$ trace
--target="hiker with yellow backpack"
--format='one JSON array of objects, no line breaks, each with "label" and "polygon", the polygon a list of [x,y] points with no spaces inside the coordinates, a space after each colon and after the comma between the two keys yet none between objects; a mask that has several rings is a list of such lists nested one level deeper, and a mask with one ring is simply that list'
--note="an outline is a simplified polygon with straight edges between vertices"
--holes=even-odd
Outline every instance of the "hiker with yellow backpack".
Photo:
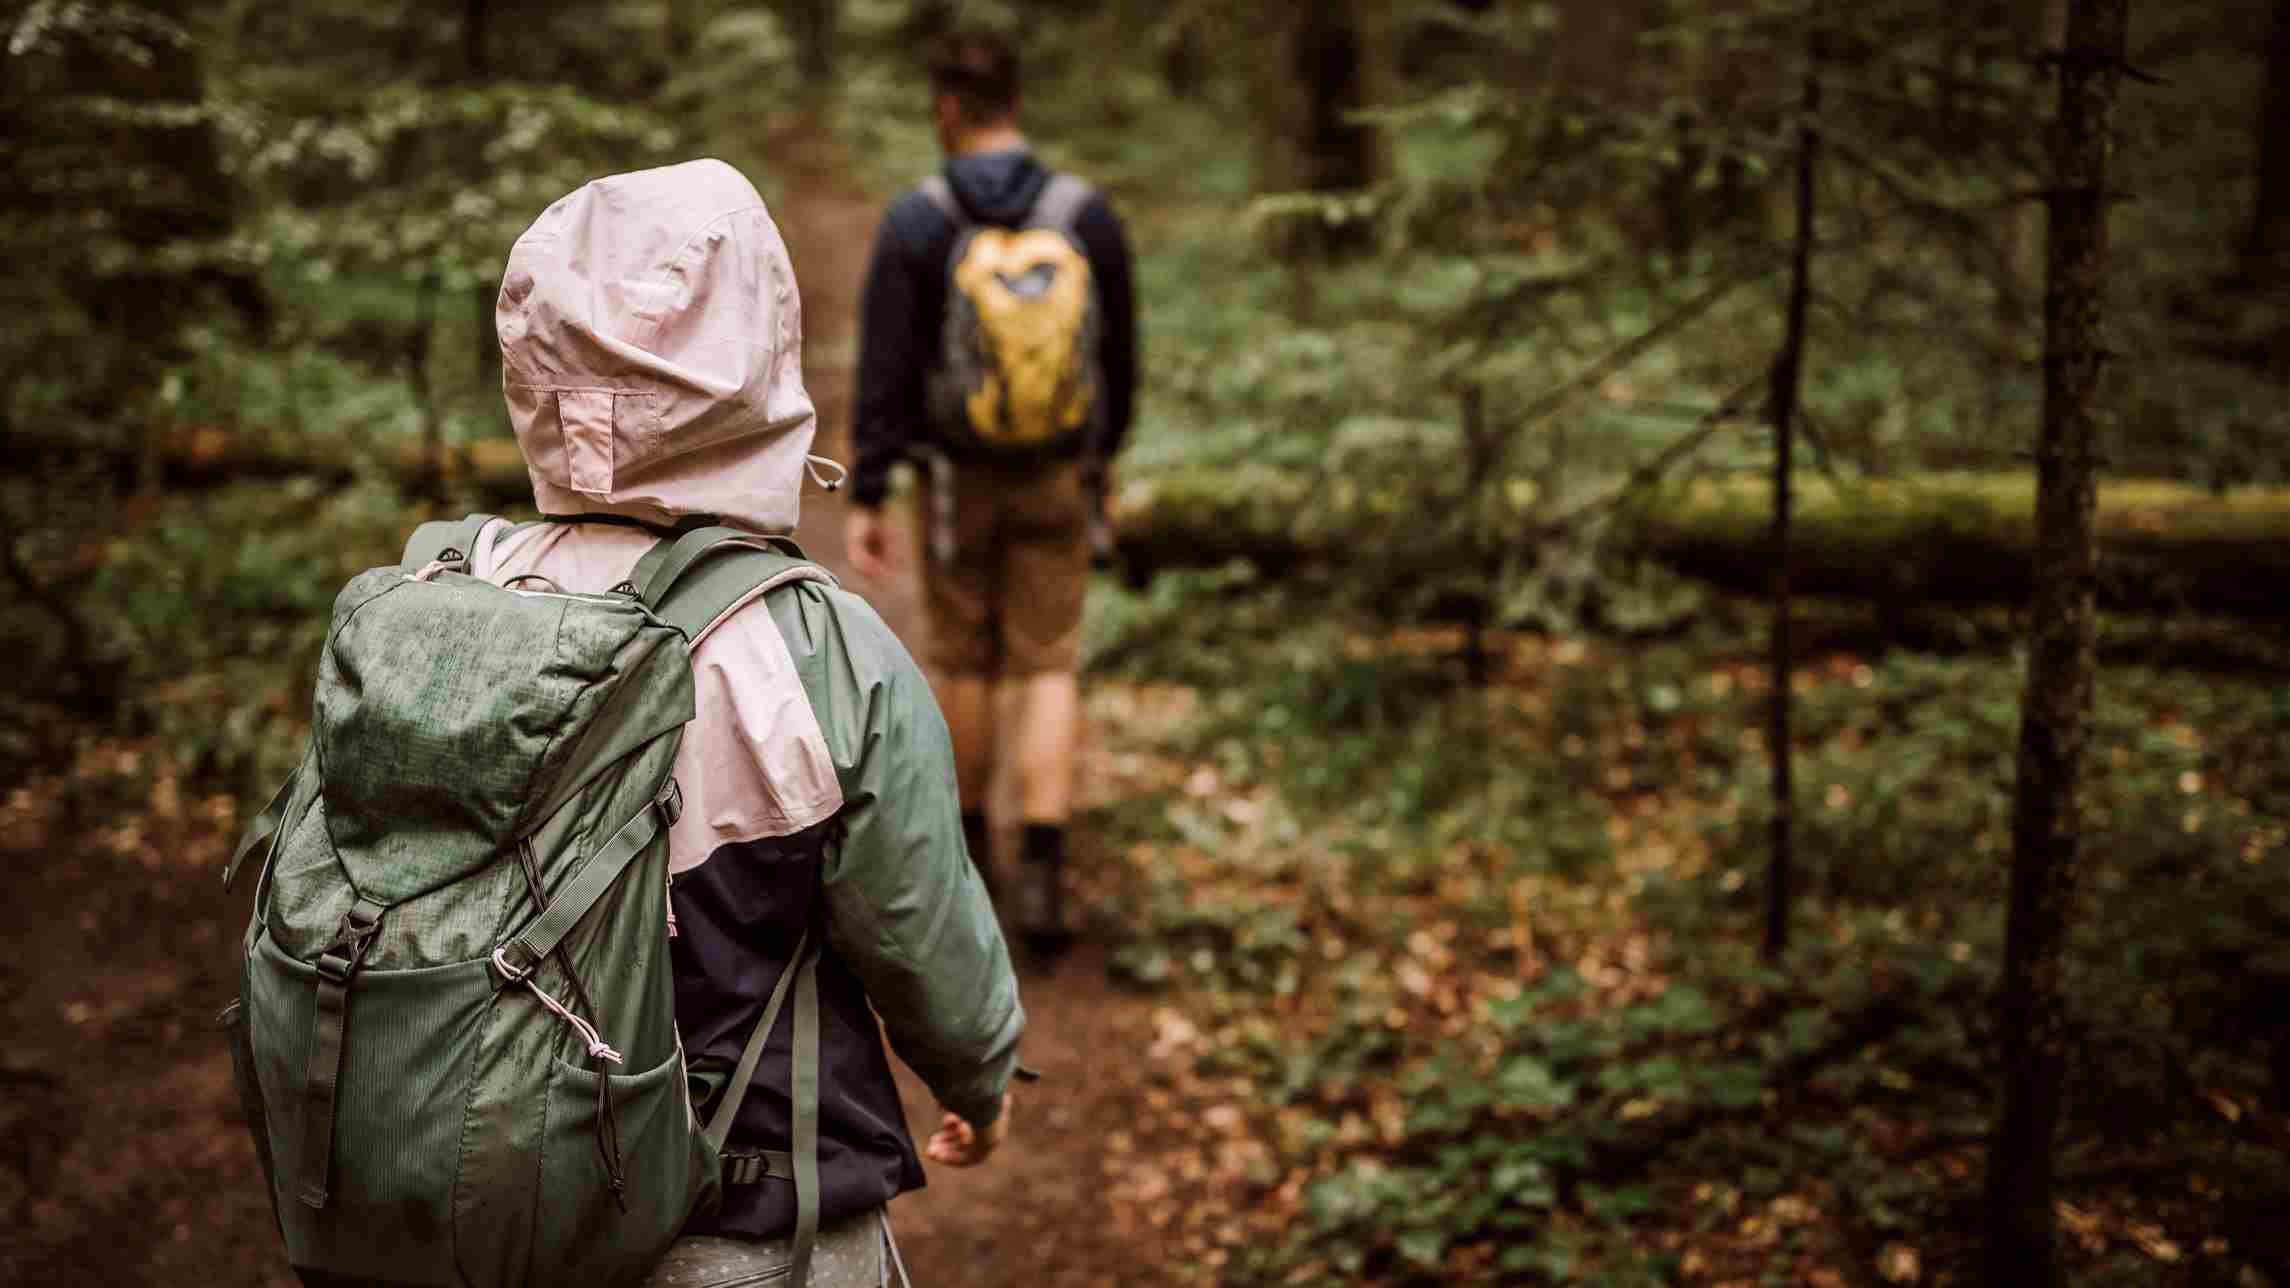
[{"label": "hiker with yellow backpack", "polygon": [[1130,257],[1121,223],[1104,198],[1082,180],[1041,166],[1020,127],[1019,61],[1011,45],[993,34],[960,31],[937,42],[927,62],[934,123],[947,158],[943,169],[891,204],[875,247],[863,297],[849,560],[862,577],[885,578],[895,570],[892,530],[882,514],[895,464],[912,460],[920,477],[921,580],[928,631],[926,659],[953,735],[966,841],[974,862],[1001,899],[984,808],[994,749],[994,688],[1001,678],[1023,682],[1015,765],[1023,834],[1014,915],[1021,942],[1046,961],[1072,942],[1062,877],[1080,723],[1079,634],[1089,566],[1108,546],[1104,516],[1111,461],[1129,426],[1137,365]]}]

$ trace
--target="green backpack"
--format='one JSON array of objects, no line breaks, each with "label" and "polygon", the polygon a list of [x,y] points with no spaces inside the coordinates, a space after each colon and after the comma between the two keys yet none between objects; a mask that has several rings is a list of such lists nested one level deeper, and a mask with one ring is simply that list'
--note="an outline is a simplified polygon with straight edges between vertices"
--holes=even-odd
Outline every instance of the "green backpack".
[{"label": "green backpack", "polygon": [[[688,644],[726,611],[787,581],[833,581],[791,546],[723,527],[688,527],[655,546],[611,594],[567,594],[533,576],[500,587],[466,574],[490,515],[419,528],[399,564],[353,578],[337,598],[318,673],[308,753],[237,848],[224,883],[258,850],[261,873],[245,944],[242,998],[224,1014],[245,1107],[292,1266],[308,1285],[619,1285],[641,1280],[694,1213],[715,1204],[724,1183],[793,1183],[799,1212],[792,1283],[804,1283],[817,1216],[817,1010],[814,936],[804,936],[704,1129],[693,1105],[674,1016],[668,834],[681,806],[671,769],[694,704]],[[794,1003],[794,1154],[726,1155],[723,1144],[791,984]]]}]

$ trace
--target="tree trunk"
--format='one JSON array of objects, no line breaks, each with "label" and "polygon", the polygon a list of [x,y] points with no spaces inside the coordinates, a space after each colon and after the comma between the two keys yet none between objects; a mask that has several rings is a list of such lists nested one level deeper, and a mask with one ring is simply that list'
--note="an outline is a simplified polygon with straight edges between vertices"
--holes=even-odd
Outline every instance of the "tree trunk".
[{"label": "tree trunk", "polygon": [[2101,335],[2102,287],[2109,259],[2106,218],[2113,118],[2125,49],[2128,0],[2073,0],[2059,66],[2059,106],[2054,126],[2045,308],[2045,399],[2039,442],[2034,586],[2014,799],[2006,950],[1999,990],[2002,1086],[1986,1181],[1985,1282],[2047,1288],[2062,1282],[2054,1235],[2052,1143],[2059,1116],[2066,1040],[2062,985],[2065,914],[2078,877],[2079,781],[2093,691],[2095,616],[2095,436],[2104,352]]},{"label": "tree trunk", "polygon": [[2290,0],[2276,0],[2262,93],[2256,123],[2257,147],[2255,165],[2257,200],[2241,253],[2245,285],[2254,288],[2278,285],[2290,280],[2290,123],[2290,58]]},{"label": "tree trunk", "polygon": [[421,486],[424,495],[434,498],[442,497],[447,469],[442,421],[428,370],[430,343],[435,325],[435,299],[440,289],[439,277],[433,272],[423,278],[417,289],[415,322],[408,333],[403,357],[406,379],[421,423],[424,461]]},{"label": "tree trunk", "polygon": [[476,373],[475,384],[480,395],[490,392],[496,396],[500,395],[501,357],[495,318],[499,291],[499,279],[490,279],[480,282],[470,289],[473,330],[473,354]]},{"label": "tree trunk", "polygon": [[[499,377],[499,352],[493,317],[499,282],[483,280],[470,289],[469,301],[475,326],[472,349],[478,390],[497,389]],[[490,0],[464,0],[462,16],[464,75],[471,84],[484,84],[491,79],[489,48]],[[422,323],[423,332],[417,343],[426,363],[429,322]],[[423,310],[426,319],[429,306],[426,294],[431,288],[425,284]],[[426,374],[419,383],[426,399],[428,388]],[[424,413],[433,421],[436,414],[433,407]]]},{"label": "tree trunk", "polygon": [[[1397,62],[1388,0],[1354,0],[1350,4],[1271,5],[1256,21],[1258,48],[1253,71],[1254,116],[1257,123],[1257,188],[1265,192],[1338,192],[1368,187],[1389,175],[1390,155],[1383,131],[1354,120],[1354,113],[1396,92]],[[1310,255],[1357,244],[1358,231],[1343,236],[1316,221],[1297,218],[1274,231],[1274,252],[1288,257]]]},{"label": "tree trunk", "polygon": [[662,46],[671,64],[680,65],[692,52],[696,45],[695,0],[663,0],[661,30]]},{"label": "tree trunk", "polygon": [[489,0],[464,0],[462,23],[463,53],[466,77],[473,82],[482,82],[490,77],[488,48],[489,12]]},{"label": "tree trunk", "polygon": [[783,7],[796,43],[800,70],[807,86],[816,89],[830,84],[834,78],[837,29],[838,25],[837,0],[792,0]]},{"label": "tree trunk", "polygon": [[[1819,135],[1815,127],[1820,101],[1818,26],[1809,29],[1797,146],[1795,236],[1784,342],[1772,370],[1769,407],[1775,434],[1771,539],[1772,611],[1768,748],[1771,765],[1772,812],[1763,953],[1767,961],[1777,961],[1787,947],[1794,870],[1792,845],[1794,809],[1791,721],[1793,654],[1791,635],[1791,537],[1794,431],[1801,388],[1810,292],[1810,265],[1816,210]],[[1815,9],[1807,23],[1818,24],[1821,15]]]},{"label": "tree trunk", "polygon": [[[1357,106],[1371,108],[1396,106],[1403,97],[1399,55],[1399,34],[1394,0],[1352,0],[1351,10],[1357,59]],[[1378,126],[1359,127],[1364,137],[1360,142],[1362,182],[1367,184],[1385,181],[1393,175],[1394,157],[1389,129]]]},{"label": "tree trunk", "polygon": [[1490,520],[1491,499],[1499,486],[1497,462],[1499,441],[1486,427],[1483,386],[1475,381],[1464,388],[1461,397],[1461,426],[1466,454],[1465,474],[1466,502],[1470,508],[1470,549],[1476,567],[1487,577],[1483,593],[1476,596],[1466,610],[1464,659],[1467,682],[1475,689],[1485,689],[1493,675],[1492,657],[1487,646],[1487,633],[1492,623],[1494,594],[1500,572],[1501,544]]},{"label": "tree trunk", "polygon": [[1652,25],[1657,9],[1647,0],[1561,0],[1557,7],[1557,28],[1552,38],[1550,71],[1555,87],[1561,92],[1613,108],[1644,106],[1661,95],[1661,82],[1645,74],[1648,53],[1639,46],[1639,37]]},{"label": "tree trunk", "polygon": [[1337,191],[1362,187],[1379,177],[1375,131],[1349,119],[1366,102],[1366,59],[1359,15],[1352,6],[1313,4],[1280,7],[1264,15],[1257,30],[1262,46],[1255,70],[1259,128],[1259,189],[1267,191]]},{"label": "tree trunk", "polygon": [[[2043,209],[2033,199],[2015,204],[1999,223],[2001,260],[2008,274],[1998,285],[1995,316],[1998,346],[1993,368],[1985,382],[1983,419],[1990,434],[2005,433],[2008,411],[2007,392],[2012,379],[2022,368],[2041,286]],[[2060,47],[2064,40],[2067,0],[2038,0],[2024,11],[2013,29],[2032,45],[2046,50]],[[2040,173],[2029,178],[2030,189],[2043,187]]]}]

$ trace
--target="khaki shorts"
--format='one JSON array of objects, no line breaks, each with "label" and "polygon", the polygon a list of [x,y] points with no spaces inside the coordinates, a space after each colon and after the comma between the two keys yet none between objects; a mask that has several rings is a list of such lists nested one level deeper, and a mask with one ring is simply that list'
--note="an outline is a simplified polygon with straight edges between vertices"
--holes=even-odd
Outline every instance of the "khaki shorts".
[{"label": "khaki shorts", "polygon": [[1080,629],[1090,567],[1090,497],[1078,461],[1014,465],[970,464],[921,472],[919,527],[923,548],[922,599],[929,626],[927,660],[944,674],[1017,676],[1076,671],[1080,660]]}]

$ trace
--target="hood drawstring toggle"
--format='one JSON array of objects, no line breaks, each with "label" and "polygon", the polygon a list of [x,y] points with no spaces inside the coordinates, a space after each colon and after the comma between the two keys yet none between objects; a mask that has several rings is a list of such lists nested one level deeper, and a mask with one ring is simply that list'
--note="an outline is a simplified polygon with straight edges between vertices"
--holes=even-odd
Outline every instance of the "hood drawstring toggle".
[{"label": "hood drawstring toggle", "polygon": [[[849,471],[840,463],[830,458],[808,453],[805,459],[807,472],[812,480],[826,492],[837,491],[849,477]],[[835,476],[831,479],[822,476],[821,466],[832,469]]]}]

